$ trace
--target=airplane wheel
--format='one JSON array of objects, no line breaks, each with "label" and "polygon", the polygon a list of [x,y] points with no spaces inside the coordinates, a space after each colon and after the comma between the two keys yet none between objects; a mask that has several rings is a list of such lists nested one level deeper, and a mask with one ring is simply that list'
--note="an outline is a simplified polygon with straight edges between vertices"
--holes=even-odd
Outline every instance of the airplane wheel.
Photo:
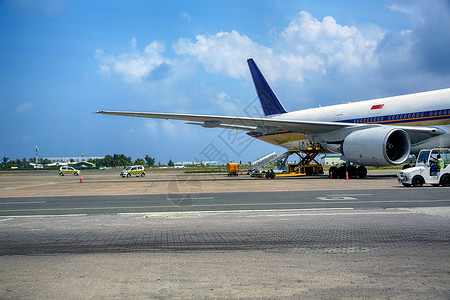
[{"label": "airplane wheel", "polygon": [[359,178],[365,178],[367,174],[367,169],[363,166],[359,166],[357,169],[357,174]]},{"label": "airplane wheel", "polygon": [[341,179],[345,179],[346,177],[346,169],[347,171],[346,167],[342,166],[338,168],[338,177]]},{"label": "airplane wheel", "polygon": [[423,186],[424,182],[424,180],[422,176],[418,175],[417,175],[413,177],[412,181],[412,185],[415,187],[419,187]]},{"label": "airplane wheel", "polygon": [[441,177],[440,184],[445,187],[449,187],[450,185],[450,176],[449,174],[445,174]]},{"label": "airplane wheel", "polygon": [[354,166],[350,166],[348,170],[349,174],[350,179],[351,178],[353,178],[357,177],[357,168]]},{"label": "airplane wheel", "polygon": [[338,171],[337,167],[331,167],[329,170],[329,177],[332,177],[330,178],[335,179],[337,175],[337,171]]}]

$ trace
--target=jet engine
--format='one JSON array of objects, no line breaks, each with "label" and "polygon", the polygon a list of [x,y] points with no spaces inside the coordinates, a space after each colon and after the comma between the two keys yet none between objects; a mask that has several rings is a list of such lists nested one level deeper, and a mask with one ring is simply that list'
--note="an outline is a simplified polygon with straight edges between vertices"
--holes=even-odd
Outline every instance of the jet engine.
[{"label": "jet engine", "polygon": [[411,146],[410,137],[404,130],[387,126],[385,127],[377,127],[358,130],[351,133],[345,137],[342,148],[343,154],[348,160],[354,163],[369,166],[381,166],[398,165],[404,162],[409,157]]}]

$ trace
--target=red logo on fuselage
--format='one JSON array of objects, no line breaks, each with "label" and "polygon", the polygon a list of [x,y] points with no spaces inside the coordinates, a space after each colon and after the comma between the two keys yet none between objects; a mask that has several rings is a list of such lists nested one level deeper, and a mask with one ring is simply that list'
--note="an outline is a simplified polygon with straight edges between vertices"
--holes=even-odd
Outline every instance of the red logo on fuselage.
[{"label": "red logo on fuselage", "polygon": [[371,109],[372,110],[382,109],[384,105],[385,104],[380,104],[378,105],[373,105]]}]

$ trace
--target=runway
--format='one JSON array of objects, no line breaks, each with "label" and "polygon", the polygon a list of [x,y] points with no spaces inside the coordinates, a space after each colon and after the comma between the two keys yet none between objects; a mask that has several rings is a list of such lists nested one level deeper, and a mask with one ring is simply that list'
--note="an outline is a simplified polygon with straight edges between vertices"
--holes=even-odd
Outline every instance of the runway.
[{"label": "runway", "polygon": [[186,193],[164,194],[125,195],[89,196],[30,197],[0,198],[0,216],[55,215],[84,214],[146,213],[151,212],[175,212],[208,211],[259,210],[294,209],[343,209],[386,208],[411,207],[437,207],[450,206],[450,198],[448,194],[449,188],[438,188],[408,189],[400,188],[396,190],[387,189],[338,190],[314,191],[240,192],[216,193]]},{"label": "runway", "polygon": [[362,181],[329,180],[322,177],[278,181],[254,180],[248,177],[236,180],[210,175],[186,175],[181,172],[162,172],[157,175],[123,181],[112,174],[85,174],[86,183],[81,184],[74,177],[60,178],[48,174],[3,176],[0,185],[0,265],[0,298],[68,299],[91,298],[241,298],[360,299],[375,298],[444,299],[449,296],[450,276],[450,215],[448,187],[402,188],[393,177],[377,173]]}]

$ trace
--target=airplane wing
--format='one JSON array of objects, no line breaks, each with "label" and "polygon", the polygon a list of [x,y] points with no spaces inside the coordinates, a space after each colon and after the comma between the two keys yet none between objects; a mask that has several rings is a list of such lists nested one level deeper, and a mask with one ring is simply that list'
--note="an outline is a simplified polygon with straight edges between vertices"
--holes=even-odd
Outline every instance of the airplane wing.
[{"label": "airplane wing", "polygon": [[198,123],[188,123],[195,125],[200,125],[207,128],[216,128],[214,127],[233,129],[247,130],[251,131],[256,129],[256,127],[276,127],[303,133],[319,133],[328,132],[350,126],[361,126],[360,124],[333,122],[309,121],[287,120],[278,119],[274,117],[268,118],[240,117],[185,114],[159,113],[137,112],[105,111],[94,112],[100,114],[150,118],[192,121]]},{"label": "airplane wing", "polygon": [[[254,131],[258,127],[274,127],[287,130],[291,130],[295,132],[317,134],[329,132],[339,129],[346,128],[352,128],[355,130],[359,130],[371,127],[380,126],[388,126],[390,125],[370,124],[363,124],[336,122],[310,121],[305,121],[278,119],[274,117],[259,118],[249,117],[217,116],[207,115],[185,114],[161,113],[137,112],[109,111],[98,111],[94,113],[110,115],[138,117],[162,119],[179,120],[188,121],[187,124],[198,125],[208,128],[221,128],[250,131]],[[412,144],[422,141],[434,136],[440,135],[446,133],[441,129],[433,127],[393,126],[393,127],[405,130],[409,134]]]},{"label": "airplane wing", "polygon": [[406,131],[410,137],[411,141],[411,144],[415,144],[435,136],[441,135],[446,133],[445,131],[440,128],[436,127],[407,126],[394,126],[397,128],[402,129]]}]

